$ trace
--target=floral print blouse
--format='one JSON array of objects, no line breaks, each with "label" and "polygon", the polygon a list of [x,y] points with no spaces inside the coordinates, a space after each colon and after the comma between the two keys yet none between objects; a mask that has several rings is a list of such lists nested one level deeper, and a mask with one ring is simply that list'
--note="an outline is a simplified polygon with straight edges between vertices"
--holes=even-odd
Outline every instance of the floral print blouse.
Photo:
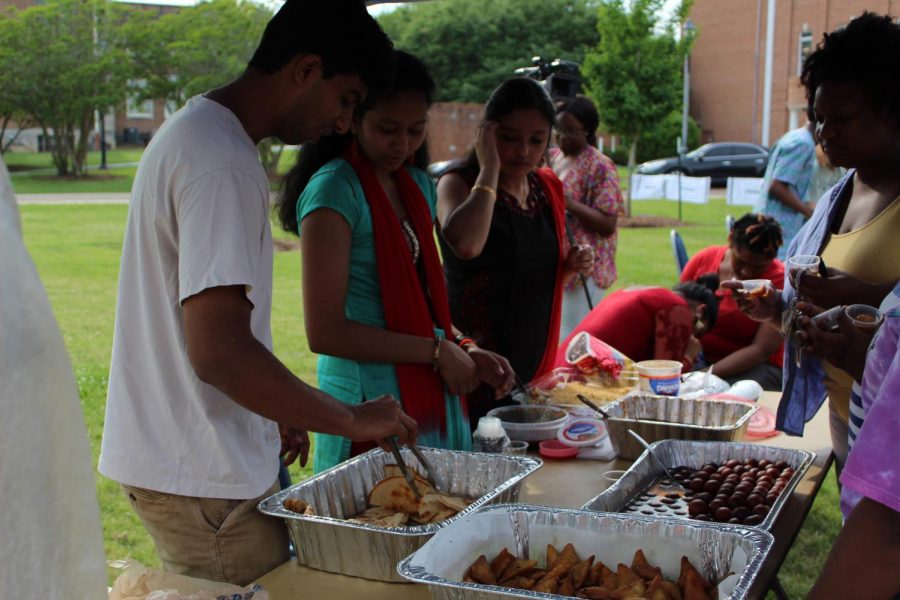
[{"label": "floral print blouse", "polygon": [[[625,210],[615,163],[594,147],[588,144],[575,159],[571,167],[561,178],[566,199],[584,204],[590,207],[608,214],[620,214]],[[597,286],[602,289],[608,289],[617,279],[615,260],[617,240],[617,231],[608,236],[602,236],[583,227],[578,219],[569,215],[568,226],[577,244],[585,244],[593,247],[595,256],[592,277]],[[560,148],[551,148],[550,153],[550,165],[563,156]],[[574,277],[565,288],[570,291],[581,285],[581,278]]]}]

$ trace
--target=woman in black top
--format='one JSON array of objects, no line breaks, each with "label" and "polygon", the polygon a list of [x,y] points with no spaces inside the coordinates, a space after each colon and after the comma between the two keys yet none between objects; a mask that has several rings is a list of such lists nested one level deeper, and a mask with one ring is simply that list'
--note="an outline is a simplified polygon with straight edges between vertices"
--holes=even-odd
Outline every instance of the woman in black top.
[{"label": "woman in black top", "polygon": [[[454,324],[482,347],[505,355],[522,381],[528,381],[552,369],[558,339],[562,285],[578,272],[588,272],[593,262],[590,248],[568,247],[564,232],[564,201],[561,184],[550,169],[538,169],[549,142],[555,115],[554,105],[544,89],[534,81],[516,77],[505,82],[493,92],[486,105],[486,113],[470,156],[446,173],[438,183],[438,216],[442,251]],[[484,386],[468,397],[472,425],[493,406],[509,402],[509,398],[497,402],[492,390]]]}]

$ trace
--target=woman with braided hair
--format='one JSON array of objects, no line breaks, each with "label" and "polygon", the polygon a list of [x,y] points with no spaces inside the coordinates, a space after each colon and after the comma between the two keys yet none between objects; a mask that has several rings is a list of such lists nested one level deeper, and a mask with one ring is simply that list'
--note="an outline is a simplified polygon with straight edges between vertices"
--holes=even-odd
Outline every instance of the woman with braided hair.
[{"label": "woman with braided hair", "polygon": [[[712,364],[714,373],[730,382],[746,379],[756,380],[765,390],[780,390],[782,378],[782,337],[775,328],[764,326],[743,314],[737,304],[732,290],[721,287],[715,292],[719,300],[718,320],[714,328],[700,338],[705,359]],[[702,250],[689,261],[681,275],[681,282],[693,281],[705,273],[715,273],[722,283],[733,279],[769,279],[779,289],[783,287],[784,264],[775,257],[782,243],[782,229],[775,219],[762,214],[747,213],[735,222],[729,235],[727,245],[709,247]]]}]

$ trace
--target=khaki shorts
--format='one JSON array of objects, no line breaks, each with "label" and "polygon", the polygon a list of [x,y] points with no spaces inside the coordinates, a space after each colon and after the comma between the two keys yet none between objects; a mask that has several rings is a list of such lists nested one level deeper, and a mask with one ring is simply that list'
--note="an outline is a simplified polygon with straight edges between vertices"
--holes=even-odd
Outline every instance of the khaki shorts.
[{"label": "khaki shorts", "polygon": [[260,501],[280,489],[277,480],[270,489],[258,498],[246,500],[211,499],[174,495],[121,484],[122,488],[135,511],[152,537],[165,571],[244,586],[288,560],[288,535],[283,521],[262,514],[255,508]]}]

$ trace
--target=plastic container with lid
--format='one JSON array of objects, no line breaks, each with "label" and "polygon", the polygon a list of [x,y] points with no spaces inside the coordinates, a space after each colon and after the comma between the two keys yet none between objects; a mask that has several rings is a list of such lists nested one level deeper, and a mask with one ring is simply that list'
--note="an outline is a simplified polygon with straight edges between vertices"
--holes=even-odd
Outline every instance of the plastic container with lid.
[{"label": "plastic container with lid", "polygon": [[477,427],[473,434],[473,450],[477,452],[484,452],[499,453],[504,451],[510,440],[505,431],[499,418],[491,416],[484,416],[479,419]]},{"label": "plastic container with lid", "polygon": [[681,362],[668,360],[649,360],[636,363],[639,379],[639,390],[658,395],[677,396],[680,388],[680,379],[683,366]]}]

